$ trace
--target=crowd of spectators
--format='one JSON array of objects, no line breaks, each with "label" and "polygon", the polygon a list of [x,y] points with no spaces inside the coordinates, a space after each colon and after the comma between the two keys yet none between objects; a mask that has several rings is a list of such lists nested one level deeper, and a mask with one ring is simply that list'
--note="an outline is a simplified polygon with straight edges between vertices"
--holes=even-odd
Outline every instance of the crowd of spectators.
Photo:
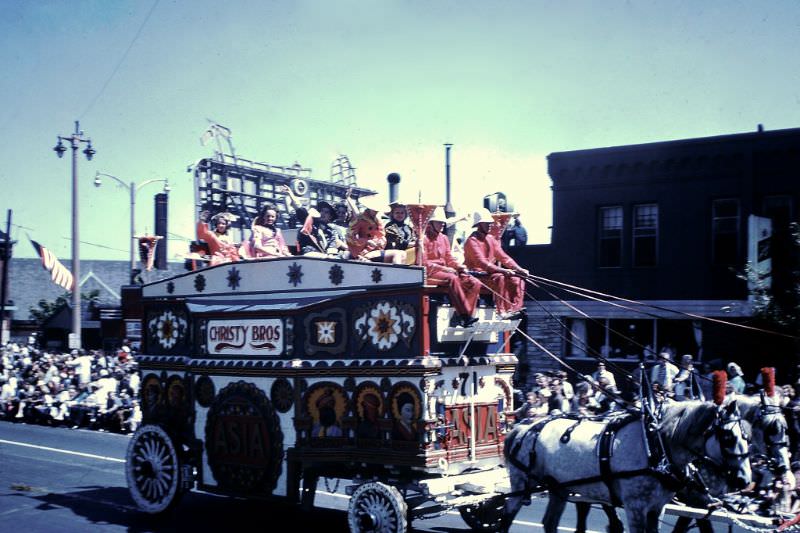
[{"label": "crowd of spectators", "polygon": [[[573,383],[569,381],[567,373],[562,370],[534,374],[533,384],[528,392],[517,391],[515,401],[515,417],[516,421],[537,419],[548,415],[568,413],[584,416],[599,416],[622,410],[638,401],[639,383],[642,379],[641,372],[636,368],[631,374],[632,380],[624,379],[622,374],[616,376],[601,359],[592,374],[582,375]],[[655,361],[648,361],[645,367],[645,385],[651,388],[656,401],[713,400],[712,385],[714,371],[725,370],[727,376],[726,395],[753,395],[763,388],[761,373],[755,375],[753,380],[746,381],[741,366],[735,362],[704,362],[696,366],[691,355],[687,354],[677,358],[669,348],[661,351]],[[792,459],[800,470],[800,378],[800,364],[795,374],[782,381],[792,383],[775,387],[775,394],[787,421],[791,446]],[[618,378],[629,385],[621,391],[616,384]]]},{"label": "crowd of spectators", "polygon": [[68,353],[60,353],[39,349],[32,343],[25,345],[10,343],[0,347],[0,420],[93,429],[126,433],[135,431],[141,422],[142,415],[139,403],[139,377],[130,347],[125,345],[115,353],[111,354],[98,350],[73,350]]}]

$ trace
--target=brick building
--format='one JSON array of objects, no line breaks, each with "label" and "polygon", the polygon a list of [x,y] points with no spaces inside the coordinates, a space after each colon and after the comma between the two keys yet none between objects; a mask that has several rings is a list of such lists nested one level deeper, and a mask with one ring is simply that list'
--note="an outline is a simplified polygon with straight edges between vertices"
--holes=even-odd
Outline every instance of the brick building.
[{"label": "brick building", "polygon": [[[552,295],[537,289],[528,303],[530,334],[544,340],[549,350],[564,356],[582,370],[593,367],[592,353],[601,353],[630,369],[645,351],[670,345],[678,356],[687,352],[702,360],[739,361],[751,381],[759,366],[770,364],[785,369],[794,365],[797,345],[783,339],[722,325],[671,312],[667,309],[752,325],[747,282],[739,277],[748,259],[748,219],[751,214],[772,220],[772,287],[777,293],[787,289],[791,281],[792,250],[788,225],[798,220],[797,206],[800,199],[800,128],[765,132],[760,126],[757,132],[692,139],[554,153],[547,157],[553,188],[553,227],[551,244],[514,249],[514,255],[537,275],[664,308],[630,309],[587,300],[550,288]],[[531,368],[556,366],[541,351],[531,347]]]}]

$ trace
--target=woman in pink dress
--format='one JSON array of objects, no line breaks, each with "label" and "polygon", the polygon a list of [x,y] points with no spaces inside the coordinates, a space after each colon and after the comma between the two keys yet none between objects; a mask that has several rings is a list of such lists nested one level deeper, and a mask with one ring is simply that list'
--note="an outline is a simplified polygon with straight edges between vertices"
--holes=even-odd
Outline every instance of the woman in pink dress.
[{"label": "woman in pink dress", "polygon": [[269,203],[261,209],[258,216],[254,220],[251,227],[252,235],[249,241],[243,243],[240,253],[241,256],[249,259],[283,257],[292,255],[287,246],[280,229],[276,227],[275,223],[277,219],[277,209]]}]

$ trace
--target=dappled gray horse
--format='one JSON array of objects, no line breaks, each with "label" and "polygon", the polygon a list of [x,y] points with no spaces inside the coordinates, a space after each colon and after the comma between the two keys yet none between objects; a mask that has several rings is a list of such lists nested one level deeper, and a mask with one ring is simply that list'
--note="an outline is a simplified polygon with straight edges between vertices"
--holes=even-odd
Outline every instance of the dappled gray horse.
[{"label": "dappled gray horse", "polygon": [[770,468],[778,475],[782,475],[790,469],[790,455],[788,437],[788,424],[779,405],[777,400],[764,396],[739,396],[735,399],[742,418],[749,426],[751,434],[751,452],[764,456],[770,464]]},{"label": "dappled gray horse", "polygon": [[[552,417],[535,424],[520,424],[511,431],[505,440],[505,455],[511,483],[511,493],[506,502],[502,529],[507,530],[531,490],[542,488],[549,490],[549,500],[543,524],[546,532],[554,533],[567,500],[584,501],[624,507],[630,532],[657,531],[661,512],[680,485],[676,477],[663,469],[656,469],[650,455],[659,455],[655,441],[649,443],[638,413],[613,417],[608,420],[577,419],[573,417]],[[681,402],[664,405],[657,432],[670,459],[669,470],[680,475],[689,463],[703,455],[724,466],[726,477],[732,487],[741,488],[749,484],[752,478],[748,456],[749,448],[735,401],[723,409],[711,403]]]},{"label": "dappled gray horse", "polygon": [[[790,464],[790,454],[788,446],[788,425],[780,407],[775,400],[766,396],[746,396],[736,395],[736,400],[746,433],[750,433],[750,446],[751,458],[760,456],[766,459],[771,474],[780,476],[789,470]],[[677,496],[682,501],[695,506],[706,506],[710,501],[709,496],[718,497],[730,491],[724,472],[720,465],[703,460],[695,461],[707,491],[698,492],[697,487],[689,486],[679,492]],[[589,511],[589,503],[580,502],[576,503],[577,517],[576,533],[586,532],[586,516]],[[609,532],[616,533],[624,531],[613,507],[603,506],[603,510],[609,518]],[[674,531],[685,531],[692,520],[686,517],[678,517]]]}]

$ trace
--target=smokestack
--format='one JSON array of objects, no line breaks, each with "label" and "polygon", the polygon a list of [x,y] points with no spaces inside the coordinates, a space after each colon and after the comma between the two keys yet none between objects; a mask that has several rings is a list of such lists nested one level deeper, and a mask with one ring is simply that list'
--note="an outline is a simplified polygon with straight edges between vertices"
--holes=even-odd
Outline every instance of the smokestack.
[{"label": "smokestack", "polygon": [[155,235],[163,237],[156,246],[155,265],[155,269],[163,270],[167,270],[167,246],[168,242],[167,231],[168,233],[167,221],[168,193],[159,193],[154,196],[155,208]]},{"label": "smokestack", "polygon": [[455,214],[451,201],[451,190],[450,167],[450,150],[453,145],[450,143],[445,143],[444,145],[446,150],[445,154],[446,164],[446,196],[445,213],[447,217],[453,217]]},{"label": "smokestack", "polygon": [[398,198],[399,187],[399,183],[401,180],[401,176],[397,173],[392,172],[387,176],[387,180],[389,184],[389,203],[395,202]]}]

